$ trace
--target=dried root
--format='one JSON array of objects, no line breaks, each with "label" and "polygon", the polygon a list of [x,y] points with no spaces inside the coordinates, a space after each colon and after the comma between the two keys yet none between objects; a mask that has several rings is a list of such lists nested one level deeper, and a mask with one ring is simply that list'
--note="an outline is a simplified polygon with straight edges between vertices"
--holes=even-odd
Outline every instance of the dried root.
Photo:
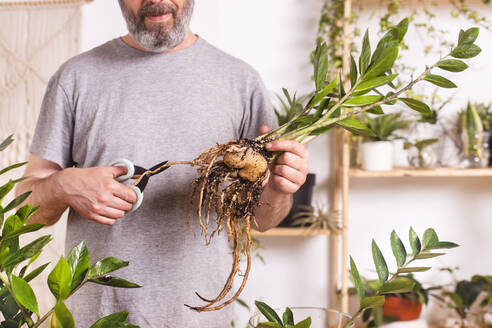
[{"label": "dried root", "polygon": [[[229,242],[233,242],[233,260],[231,272],[223,288],[215,298],[208,299],[196,293],[199,298],[207,304],[200,306],[187,306],[198,312],[218,310],[235,301],[244,288],[251,268],[251,259],[250,250],[252,245],[250,231],[251,222],[254,218],[254,210],[258,206],[262,190],[262,184],[266,176],[269,153],[263,149],[263,143],[251,140],[243,139],[238,141],[234,140],[228,143],[214,146],[203,153],[197,158],[190,162],[177,162],[169,163],[165,165],[187,164],[198,167],[196,172],[200,175],[193,183],[192,199],[198,200],[196,205],[191,205],[197,209],[198,222],[204,235],[206,244],[210,243],[211,238],[216,234],[227,228]],[[239,271],[240,253],[246,253],[247,262],[240,287],[228,300],[224,300],[231,290],[233,282]],[[216,215],[216,228],[209,234],[210,217],[213,210]]]}]

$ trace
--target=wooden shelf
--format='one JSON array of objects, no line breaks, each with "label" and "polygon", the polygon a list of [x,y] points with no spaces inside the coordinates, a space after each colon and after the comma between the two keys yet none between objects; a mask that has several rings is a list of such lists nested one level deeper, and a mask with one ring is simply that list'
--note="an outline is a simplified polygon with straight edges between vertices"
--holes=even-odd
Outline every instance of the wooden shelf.
[{"label": "wooden shelf", "polygon": [[381,178],[404,177],[492,177],[492,168],[465,169],[450,167],[444,168],[423,169],[403,168],[396,168],[390,171],[367,171],[360,169],[349,169],[349,177],[360,178]]},{"label": "wooden shelf", "polygon": [[253,231],[253,236],[258,237],[264,236],[279,237],[307,237],[321,235],[330,235],[332,231],[328,230],[310,230],[307,228],[287,228],[282,227],[278,228],[274,228],[264,232]]}]

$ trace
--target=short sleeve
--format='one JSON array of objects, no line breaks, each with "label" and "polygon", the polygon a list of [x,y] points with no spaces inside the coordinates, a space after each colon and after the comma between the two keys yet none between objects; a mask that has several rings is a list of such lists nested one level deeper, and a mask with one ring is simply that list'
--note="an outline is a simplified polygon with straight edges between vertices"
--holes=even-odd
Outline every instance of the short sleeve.
[{"label": "short sleeve", "polygon": [[37,124],[31,145],[30,152],[39,156],[44,159],[57,163],[62,168],[66,168],[74,165],[72,158],[73,130],[74,126],[74,117],[67,93],[60,83],[57,75],[54,75],[49,82],[43,100]]},{"label": "short sleeve", "polygon": [[274,113],[269,93],[259,75],[255,71],[255,73],[249,82],[247,99],[244,110],[243,120],[241,126],[240,137],[252,139],[259,135],[259,130],[262,125],[265,125],[272,129],[278,126]]}]

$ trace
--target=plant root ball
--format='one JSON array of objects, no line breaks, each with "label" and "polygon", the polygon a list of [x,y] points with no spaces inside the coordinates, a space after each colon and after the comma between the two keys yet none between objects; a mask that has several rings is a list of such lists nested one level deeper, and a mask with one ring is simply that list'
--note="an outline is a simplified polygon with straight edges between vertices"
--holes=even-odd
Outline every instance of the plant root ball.
[{"label": "plant root ball", "polygon": [[245,147],[231,146],[227,151],[223,158],[224,163],[230,168],[239,169],[238,173],[240,177],[246,180],[253,182],[257,181],[267,170],[267,161],[264,156],[249,147]]}]

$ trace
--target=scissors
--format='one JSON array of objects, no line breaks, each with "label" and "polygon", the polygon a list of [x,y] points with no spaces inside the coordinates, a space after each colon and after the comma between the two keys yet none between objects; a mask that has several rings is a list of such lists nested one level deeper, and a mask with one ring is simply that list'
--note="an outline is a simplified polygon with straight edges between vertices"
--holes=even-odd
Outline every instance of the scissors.
[{"label": "scissors", "polygon": [[134,165],[130,160],[122,158],[123,159],[118,159],[110,163],[110,166],[126,166],[128,170],[127,174],[117,177],[116,180],[120,182],[124,182],[133,178],[135,174],[141,175],[148,171],[141,179],[138,184],[131,187],[135,192],[137,196],[137,200],[133,205],[131,210],[127,211],[127,213],[131,213],[138,209],[141,205],[143,200],[144,195],[144,191],[151,176],[155,175],[164,171],[171,166],[161,167],[169,161],[164,161],[152,167],[148,170],[140,166]]}]

